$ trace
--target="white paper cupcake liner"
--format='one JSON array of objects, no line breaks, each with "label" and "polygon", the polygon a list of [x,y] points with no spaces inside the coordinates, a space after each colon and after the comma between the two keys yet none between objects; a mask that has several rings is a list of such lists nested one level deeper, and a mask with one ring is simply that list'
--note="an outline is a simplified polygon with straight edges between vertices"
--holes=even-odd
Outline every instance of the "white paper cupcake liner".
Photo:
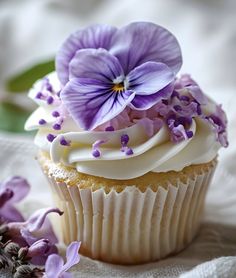
[{"label": "white paper cupcake liner", "polygon": [[155,193],[149,187],[145,192],[141,192],[136,186],[127,186],[122,192],[118,193],[113,189],[107,194],[103,188],[94,191],[90,188],[80,189],[80,185],[70,186],[63,182],[56,182],[53,178],[49,178],[56,204],[65,213],[61,218],[61,239],[67,244],[75,240],[82,241],[81,252],[86,255],[92,258],[114,263],[127,264],[134,264],[154,261],[181,250],[194,238],[199,227],[200,219],[207,188],[209,184],[215,168],[215,166],[210,168],[207,172],[200,174],[196,174],[184,183],[178,180],[175,186],[169,184],[166,189],[160,186]]}]

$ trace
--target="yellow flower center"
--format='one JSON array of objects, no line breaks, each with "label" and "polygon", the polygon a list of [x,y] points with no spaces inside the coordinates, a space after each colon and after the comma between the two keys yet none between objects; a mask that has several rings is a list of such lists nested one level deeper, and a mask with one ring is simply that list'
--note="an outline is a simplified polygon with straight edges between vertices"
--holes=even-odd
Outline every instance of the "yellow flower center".
[{"label": "yellow flower center", "polygon": [[122,92],[123,90],[124,92],[124,83],[123,82],[121,83],[115,84],[112,89],[114,91],[118,93]]}]

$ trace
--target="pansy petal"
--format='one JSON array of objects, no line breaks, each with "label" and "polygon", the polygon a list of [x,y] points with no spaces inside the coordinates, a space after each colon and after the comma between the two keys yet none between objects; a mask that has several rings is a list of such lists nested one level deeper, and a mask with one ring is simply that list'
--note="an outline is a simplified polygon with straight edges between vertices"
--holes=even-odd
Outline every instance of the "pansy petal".
[{"label": "pansy petal", "polygon": [[161,62],[169,66],[174,73],[178,72],[182,64],[182,59],[181,50],[177,40],[170,32],[162,27],[157,25],[153,23],[143,22],[134,22],[122,28],[116,32],[112,40],[112,46],[110,52],[118,58],[126,74],[136,67],[148,61]]},{"label": "pansy petal", "polygon": [[94,49],[100,48],[109,49],[110,47],[111,40],[113,36],[117,29],[111,26],[100,24],[102,25],[93,25],[85,29],[76,32],[69,36],[67,40],[63,44],[57,54],[56,59],[56,70],[60,81],[64,86],[68,82],[69,78],[69,64],[72,59],[78,50],[88,48],[96,48]]},{"label": "pansy petal", "polygon": [[48,257],[48,258],[45,265],[45,272],[46,278],[59,278],[63,267],[64,262],[63,261],[62,257],[56,254],[53,254]]},{"label": "pansy petal", "polygon": [[138,110],[145,110],[150,108],[160,101],[162,99],[166,99],[172,94],[173,90],[173,83],[171,83],[158,92],[154,94],[150,95],[136,95],[134,99],[132,101],[129,106],[133,109]]},{"label": "pansy petal", "polygon": [[12,203],[18,202],[22,200],[25,196],[26,197],[29,192],[30,188],[30,186],[26,179],[23,178],[18,176],[14,176],[6,180],[3,184],[3,188],[8,188],[14,192],[14,194],[10,201]]},{"label": "pansy petal", "polygon": [[148,95],[153,94],[159,91],[165,87],[173,81],[175,77],[169,67],[162,63],[151,62],[147,62],[137,67],[128,74],[127,78],[129,86],[129,89],[135,91],[136,95]]},{"label": "pansy petal", "polygon": [[81,243],[81,242],[74,241],[76,242],[72,242],[68,247],[66,251],[66,255],[67,261],[63,267],[63,269],[62,269],[64,272],[70,269],[70,268],[78,263],[79,263],[80,259],[79,250]]},{"label": "pansy petal", "polygon": [[96,83],[94,84],[104,84],[104,86],[112,84],[112,81],[119,77],[124,75],[123,70],[117,58],[104,49],[84,49],[77,52],[75,56],[72,60],[69,67],[69,72],[70,78],[86,78],[94,80]]},{"label": "pansy petal", "polygon": [[[61,94],[62,101],[76,123],[82,128],[86,130],[91,130],[115,117],[124,110],[127,105],[131,102],[134,97],[134,93],[128,91],[117,93],[110,91],[102,89],[96,91],[96,88],[91,87],[91,91],[85,89],[85,83],[81,84],[80,79],[76,78],[70,80],[62,91]],[[88,91],[85,93],[79,93],[84,91],[84,90]]]}]

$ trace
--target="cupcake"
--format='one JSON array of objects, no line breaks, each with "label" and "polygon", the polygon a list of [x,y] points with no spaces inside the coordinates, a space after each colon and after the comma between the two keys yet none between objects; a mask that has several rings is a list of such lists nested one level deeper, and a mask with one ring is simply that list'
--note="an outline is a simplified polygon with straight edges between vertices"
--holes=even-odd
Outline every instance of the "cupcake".
[{"label": "cupcake", "polygon": [[182,64],[182,57],[180,47],[176,39],[169,31],[158,25],[146,22],[135,22],[119,29],[105,25],[95,25],[78,31],[67,38],[56,55],[56,71],[37,81],[29,92],[29,96],[39,106],[26,123],[26,130],[38,129],[34,142],[39,147],[38,160],[49,182],[55,203],[65,213],[56,227],[65,245],[77,239],[82,242],[81,253],[94,259],[120,264],[135,264],[155,261],[180,251],[190,243],[198,231],[206,193],[216,167],[218,149],[228,146],[226,130],[227,119],[222,107],[205,95],[197,83],[187,74],[177,76]]}]

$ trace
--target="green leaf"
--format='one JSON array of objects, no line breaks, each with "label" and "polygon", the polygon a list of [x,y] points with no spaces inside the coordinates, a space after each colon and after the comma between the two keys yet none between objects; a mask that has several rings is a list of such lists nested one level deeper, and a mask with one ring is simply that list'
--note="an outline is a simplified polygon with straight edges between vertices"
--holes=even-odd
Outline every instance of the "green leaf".
[{"label": "green leaf", "polygon": [[0,105],[0,129],[3,130],[13,132],[24,132],[24,124],[30,113],[30,112],[23,109],[14,104],[7,102],[1,102]]},{"label": "green leaf", "polygon": [[54,59],[48,61],[46,61],[39,64],[33,66],[19,73],[7,80],[5,85],[7,90],[8,91],[13,93],[24,92],[28,91],[32,86],[34,82],[43,77],[47,74],[55,70]]}]

